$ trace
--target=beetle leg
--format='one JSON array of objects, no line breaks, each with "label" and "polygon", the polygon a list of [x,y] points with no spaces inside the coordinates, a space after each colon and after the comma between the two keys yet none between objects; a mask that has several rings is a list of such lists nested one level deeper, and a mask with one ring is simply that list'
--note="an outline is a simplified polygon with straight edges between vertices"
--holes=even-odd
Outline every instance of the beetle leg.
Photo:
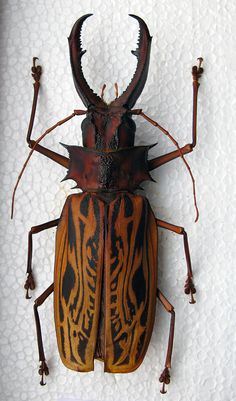
[{"label": "beetle leg", "polygon": [[[196,146],[197,140],[197,110],[198,90],[200,85],[199,80],[203,72],[203,68],[201,66],[203,60],[200,56],[198,59],[198,66],[192,66],[193,88],[193,101],[192,124],[192,144],[187,144],[183,147],[180,148],[182,155],[192,152],[193,148]],[[149,169],[150,171],[164,164],[181,156],[180,152],[177,150],[161,156],[155,158],[149,161],[148,162]],[[139,112],[134,110],[134,114],[142,114]],[[131,109],[131,113],[133,112]]]},{"label": "beetle leg", "polygon": [[189,247],[187,234],[183,227],[177,226],[158,219],[156,219],[157,226],[163,228],[167,229],[178,234],[183,235],[184,245],[185,254],[187,266],[187,277],[184,288],[185,294],[190,294],[191,298],[189,304],[193,304],[197,301],[195,301],[193,296],[196,292],[196,290],[193,281],[193,276],[191,262]]},{"label": "beetle leg", "polygon": [[174,335],[175,317],[175,313],[174,308],[164,296],[158,288],[157,290],[157,296],[160,301],[166,310],[168,312],[171,314],[170,327],[168,345],[165,364],[165,367],[163,371],[160,376],[159,380],[162,384],[162,387],[160,391],[162,394],[166,393],[165,386],[166,385],[170,383],[170,375],[169,370],[171,367],[171,360],[173,345]]},{"label": "beetle leg", "polygon": [[[31,140],[32,128],[33,130],[35,116],[36,112],[38,97],[40,86],[40,79],[42,72],[42,67],[39,65],[36,66],[36,60],[38,59],[37,57],[33,57],[33,65],[31,69],[32,75],[34,81],[33,85],[34,91],[31,112],[30,119],[27,134],[27,141],[31,149],[34,145],[35,143],[36,142]],[[41,153],[55,161],[60,164],[66,167],[68,167],[68,160],[67,158],[45,148],[39,145],[37,145],[35,149],[37,151]]]},{"label": "beetle leg", "polygon": [[[177,150],[157,157],[153,159],[148,161],[148,165],[149,171],[151,171],[161,166],[166,163],[179,157],[180,157],[180,153],[179,150]],[[183,155],[192,152],[193,149],[192,144],[188,144],[180,148],[181,151]]]},{"label": "beetle leg", "polygon": [[32,290],[31,291],[35,289],[35,283],[32,271],[32,259],[33,243],[32,238],[33,234],[39,233],[40,232],[46,229],[57,226],[60,219],[56,219],[45,223],[43,224],[31,227],[31,229],[28,234],[28,251],[27,270],[26,272],[27,276],[24,288],[26,291],[26,299],[30,299],[31,298],[29,295],[29,290]]},{"label": "beetle leg", "polygon": [[196,145],[197,137],[197,105],[198,89],[200,85],[199,80],[204,70],[201,66],[203,59],[204,58],[200,57],[196,60],[198,60],[198,66],[194,66],[192,67],[193,87],[193,111],[192,130],[192,145],[193,149]]},{"label": "beetle leg", "polygon": [[45,385],[44,380],[44,374],[46,377],[49,373],[49,371],[45,358],[43,344],[42,337],[40,321],[38,312],[37,308],[44,303],[44,302],[53,291],[54,289],[54,283],[52,283],[35,301],[34,307],[34,311],[36,327],[37,337],[39,356],[40,365],[39,370],[38,372],[41,377],[40,383],[41,385]]},{"label": "beetle leg", "polygon": [[178,143],[170,133],[158,123],[152,119],[142,112],[141,108],[139,111],[138,109],[139,115],[140,115],[153,125],[156,127],[169,138],[176,147],[178,149],[179,155],[182,159],[182,160],[186,167],[188,171],[192,181],[193,193],[194,202],[194,206],[196,211],[196,215],[195,222],[197,222],[199,215],[198,207],[197,206],[196,193],[195,180],[190,167],[184,156],[180,147]]},{"label": "beetle leg", "polygon": [[[28,144],[31,149],[33,148],[40,153],[51,159],[57,163],[67,168],[69,164],[69,160],[68,158],[46,148],[38,144],[35,145],[36,141],[31,140],[31,136],[34,124],[35,117],[37,105],[38,97],[40,86],[40,79],[42,72],[42,67],[39,65],[36,66],[37,57],[33,57],[33,65],[31,69],[32,75],[34,82],[33,84],[34,92],[31,111],[30,119],[28,127],[27,135],[26,139]],[[75,111],[77,115],[81,115],[81,111]],[[63,119],[58,125],[65,122]],[[82,110],[82,114],[86,114],[83,112]]]},{"label": "beetle leg", "polygon": [[34,78],[33,88],[34,86],[34,93],[32,105],[31,114],[28,128],[27,137],[27,142],[29,142],[31,134],[33,127],[34,121],[37,105],[38,96],[40,85],[40,79],[42,72],[42,67],[39,65],[36,66],[36,60],[38,60],[38,57],[33,57],[33,65],[31,69],[33,80]]},{"label": "beetle leg", "polygon": [[[68,158],[53,151],[49,149],[38,144],[35,147],[35,151],[36,151],[42,154],[59,164],[66,168],[68,168],[69,164],[69,160]],[[32,140],[30,140],[29,143],[29,147],[32,149],[34,146],[36,141]]]}]

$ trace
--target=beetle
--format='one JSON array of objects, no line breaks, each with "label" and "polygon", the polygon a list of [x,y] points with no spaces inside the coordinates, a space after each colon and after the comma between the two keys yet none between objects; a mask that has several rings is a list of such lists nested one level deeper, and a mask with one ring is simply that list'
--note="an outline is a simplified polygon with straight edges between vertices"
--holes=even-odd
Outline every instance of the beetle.
[{"label": "beetle", "polygon": [[[26,291],[26,298],[30,298],[28,290],[34,290],[35,284],[32,269],[32,238],[35,233],[57,226],[56,239],[54,282],[35,301],[34,308],[39,352],[41,385],[45,385],[44,376],[49,374],[44,352],[38,309],[50,294],[54,291],[54,312],[57,341],[61,360],[67,368],[80,372],[87,372],[94,369],[94,358],[104,362],[104,371],[114,373],[126,373],[134,371],[142,362],[147,350],[153,329],[157,297],[171,316],[169,338],[165,366],[159,379],[162,384],[161,392],[166,393],[165,385],[170,383],[171,354],[173,345],[175,314],[174,308],[157,287],[157,260],[158,228],[165,228],[183,236],[187,268],[187,278],[185,284],[185,293],[191,295],[190,304],[195,302],[193,295],[197,291],[194,287],[187,233],[183,228],[156,218],[146,197],[136,194],[142,181],[151,180],[150,171],[178,157],[182,158],[188,168],[192,178],[192,173],[183,155],[191,152],[196,145],[197,99],[200,77],[203,72],[201,57],[198,66],[192,67],[193,85],[193,111],[192,142],[180,148],[169,132],[134,106],[144,87],[148,73],[151,44],[151,38],[147,25],[140,17],[130,14],[139,23],[139,38],[136,50],[131,52],[137,57],[137,66],[133,78],[125,91],[119,97],[117,84],[115,84],[116,98],[109,104],[104,101],[104,85],[100,96],[94,93],[89,86],[83,74],[81,60],[84,53],[81,43],[81,31],[83,22],[93,14],[87,14],[78,19],[73,27],[69,39],[70,59],[75,87],[87,110],[77,110],[50,128],[35,142],[31,137],[37,104],[42,68],[36,64],[37,57],[33,58],[32,75],[34,79],[34,96],[27,138],[31,151],[17,182],[13,196],[13,203],[16,188],[30,156],[35,150],[68,169],[65,179],[73,179],[81,192],[69,195],[63,208],[60,218],[32,227],[28,236],[28,252],[27,277],[24,287]],[[148,151],[153,146],[134,146],[135,132],[136,128],[133,115],[141,116],[158,128],[177,146],[177,150],[148,161]],[[81,125],[83,142],[83,146],[62,145],[68,150],[69,159],[38,144],[40,141],[58,126],[78,115],[86,115]]]}]

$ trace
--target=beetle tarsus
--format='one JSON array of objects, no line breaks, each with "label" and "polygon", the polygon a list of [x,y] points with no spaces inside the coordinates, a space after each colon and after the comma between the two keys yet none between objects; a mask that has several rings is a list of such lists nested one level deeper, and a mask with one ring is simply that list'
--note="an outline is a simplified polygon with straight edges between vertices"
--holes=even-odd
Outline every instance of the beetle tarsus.
[{"label": "beetle tarsus", "polygon": [[194,294],[196,293],[196,289],[193,282],[191,277],[188,276],[186,280],[184,289],[185,293],[185,294],[189,295],[190,293],[191,298],[189,302],[191,304],[197,303],[196,302],[194,298],[193,295]]},{"label": "beetle tarsus", "polygon": [[42,72],[42,67],[39,65],[36,66],[35,62],[36,62],[37,59],[38,61],[38,57],[33,57],[33,65],[31,69],[33,80],[34,78],[35,82],[39,82],[40,80],[40,79]]},{"label": "beetle tarsus", "polygon": [[168,385],[170,382],[170,375],[169,370],[166,366],[160,376],[159,381],[162,383],[162,387],[160,391],[163,395],[164,394],[168,391],[165,390],[165,385]]},{"label": "beetle tarsus", "polygon": [[47,365],[45,361],[41,361],[40,368],[39,366],[39,370],[38,372],[41,377],[40,384],[41,385],[43,386],[46,385],[46,382],[44,382],[44,374],[45,376],[49,375],[49,370]]},{"label": "beetle tarsus", "polygon": [[193,292],[191,290],[191,300],[188,302],[191,304],[195,304],[196,302],[196,301],[193,296]]},{"label": "beetle tarsus", "polygon": [[30,274],[29,272],[25,283],[24,288],[26,291],[26,299],[31,299],[31,297],[29,295],[29,290],[31,290],[31,291],[35,289],[35,283],[32,272]]},{"label": "beetle tarsus", "polygon": [[203,59],[204,58],[200,57],[196,60],[198,60],[198,66],[193,66],[192,69],[192,73],[193,79],[194,81],[198,81],[198,80],[201,76],[204,70],[203,69],[201,66],[203,61]]}]

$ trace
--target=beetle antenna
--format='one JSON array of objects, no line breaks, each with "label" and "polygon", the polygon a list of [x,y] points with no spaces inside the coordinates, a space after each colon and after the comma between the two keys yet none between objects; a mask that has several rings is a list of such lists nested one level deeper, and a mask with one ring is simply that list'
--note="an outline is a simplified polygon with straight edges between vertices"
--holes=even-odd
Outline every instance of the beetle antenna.
[{"label": "beetle antenna", "polygon": [[105,82],[102,87],[101,94],[101,98],[103,101],[104,97],[104,93],[106,86]]},{"label": "beetle antenna", "polygon": [[78,110],[74,110],[74,112],[63,120],[61,120],[51,127],[44,132],[35,142],[25,162],[19,175],[13,191],[12,199],[11,212],[11,219],[13,219],[14,207],[15,193],[21,178],[26,167],[34,151],[41,140],[52,131],[57,127],[63,124],[68,121],[75,116],[78,115],[86,114],[87,112],[88,111]]},{"label": "beetle antenna", "polygon": [[193,190],[194,206],[196,211],[196,215],[195,222],[197,222],[199,217],[199,212],[197,204],[196,193],[195,180],[192,173],[191,169],[184,156],[182,151],[179,146],[178,142],[174,139],[172,135],[155,121],[153,120],[144,113],[143,113],[141,109],[137,109],[135,110],[131,110],[131,113],[134,114],[140,115],[149,122],[153,125],[161,130],[173,143],[177,148],[181,157],[189,172],[192,182]]},{"label": "beetle antenna", "polygon": [[119,95],[118,88],[118,84],[116,83],[114,84],[115,90],[115,98],[117,99]]}]

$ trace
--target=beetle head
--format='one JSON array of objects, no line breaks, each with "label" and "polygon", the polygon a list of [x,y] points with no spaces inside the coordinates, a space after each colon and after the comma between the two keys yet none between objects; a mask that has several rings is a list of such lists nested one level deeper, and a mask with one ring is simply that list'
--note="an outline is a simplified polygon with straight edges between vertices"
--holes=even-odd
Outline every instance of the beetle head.
[{"label": "beetle head", "polygon": [[137,49],[132,52],[138,59],[136,70],[130,83],[125,91],[118,97],[109,104],[108,104],[90,88],[84,76],[81,61],[83,54],[87,51],[82,49],[81,40],[81,32],[83,23],[91,14],[87,14],[77,20],[72,29],[69,39],[70,57],[74,83],[77,91],[88,111],[87,118],[82,122],[83,145],[87,147],[106,150],[134,146],[135,124],[130,113],[129,113],[135,104],[143,89],[146,82],[148,72],[151,43],[151,37],[146,24],[140,17],[130,14],[130,16],[136,19],[139,24],[139,36]]}]

